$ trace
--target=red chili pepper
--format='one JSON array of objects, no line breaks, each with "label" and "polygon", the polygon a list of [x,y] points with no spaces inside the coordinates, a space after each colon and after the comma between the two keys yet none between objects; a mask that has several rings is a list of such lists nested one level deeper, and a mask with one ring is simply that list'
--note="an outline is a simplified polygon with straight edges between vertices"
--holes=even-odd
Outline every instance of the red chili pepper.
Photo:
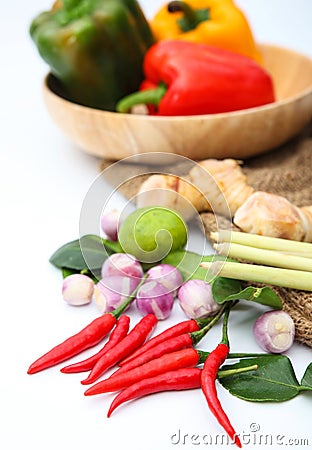
[{"label": "red chili pepper", "polygon": [[84,360],[67,366],[62,368],[61,371],[63,373],[71,373],[84,372],[92,369],[97,361],[112,348],[120,342],[127,334],[129,329],[130,321],[130,317],[126,315],[122,315],[118,320],[115,327],[111,333],[109,339],[105,344],[102,349],[95,354]]},{"label": "red chili pepper", "polygon": [[113,328],[116,322],[116,317],[110,313],[106,313],[94,320],[79,332],[64,341],[53,348],[30,365],[27,373],[32,374],[53,366],[78,354],[84,350],[98,344]]},{"label": "red chili pepper", "polygon": [[128,357],[119,362],[119,365],[122,366],[128,363],[133,359],[134,359],[146,351],[160,343],[165,342],[172,338],[185,333],[190,333],[196,331],[200,329],[200,325],[202,322],[198,322],[194,319],[190,319],[177,324],[167,329],[154,337],[150,339],[143,345]]},{"label": "red chili pepper", "polygon": [[[190,333],[185,333],[169,338],[165,341],[161,340],[158,344],[151,346],[148,350],[144,351],[134,358],[130,358],[129,362],[123,364],[112,376],[113,376],[132,369],[161,356],[165,354],[180,350],[184,348],[195,346],[199,342],[221,317],[227,305],[223,305],[215,316],[209,318],[209,320],[195,321],[197,328],[205,324],[205,326]],[[167,336],[173,333],[173,327],[162,333],[162,335],[168,335]],[[177,325],[182,325],[181,330],[187,323],[183,322]],[[161,336],[161,335],[158,335],[146,344],[152,341]],[[175,333],[180,327],[176,326]]]},{"label": "red chili pepper", "polygon": [[115,398],[111,404],[107,416],[108,418],[115,409],[123,403],[124,403],[135,398],[140,398],[147,395],[159,392],[168,391],[176,391],[200,388],[201,384],[201,369],[197,368],[184,368],[170,371],[137,382],[122,390]]},{"label": "red chili pepper", "polygon": [[227,325],[230,308],[229,306],[224,317],[223,330],[223,337],[220,343],[208,356],[204,364],[201,376],[201,386],[209,407],[211,411],[221,425],[238,447],[242,447],[240,440],[231,424],[229,419],[223,409],[218,397],[216,387],[216,381],[219,368],[225,361],[229,354],[229,343],[227,335]]},{"label": "red chili pepper", "polygon": [[128,363],[121,366],[118,370],[113,373],[112,377],[128,371],[134,368],[142,365],[165,354],[191,347],[193,346],[193,341],[190,333],[186,333],[175,337],[167,341],[154,346],[137,357],[138,358],[133,359]]},{"label": "red chili pepper", "polygon": [[107,392],[111,392],[119,390],[129,386],[139,381],[173,370],[190,367],[194,367],[200,362],[200,354],[192,348],[188,348],[168,354],[166,354],[141,366],[135,368],[127,372],[106,379],[97,383],[84,392],[86,396],[99,394]]},{"label": "red chili pepper", "polygon": [[[121,392],[117,394],[110,407],[107,415],[109,418],[112,413],[119,405],[135,398],[139,398],[154,393],[171,390],[183,390],[199,388],[201,387],[201,377],[202,369],[193,367],[191,368],[184,368],[170,371],[138,381],[128,387],[124,388]],[[239,373],[257,369],[257,365],[252,365],[252,366],[235,369],[225,370],[218,371],[218,377],[232,376],[236,373]]]},{"label": "red chili pepper", "polygon": [[84,350],[94,346],[100,342],[113,328],[117,320],[123,312],[131,303],[136,297],[136,293],[139,288],[145,281],[145,276],[137,287],[125,301],[116,309],[97,318],[76,334],[72,336],[53,348],[33,363],[29,368],[27,372],[28,374],[32,374],[53,366],[70,358],[80,353]]},{"label": "red chili pepper", "polygon": [[143,68],[146,80],[157,85],[156,89],[146,90],[131,94],[120,101],[117,105],[117,112],[127,112],[136,104],[155,104],[158,108],[157,114],[169,116],[211,114],[239,110],[259,106],[273,102],[275,98],[272,78],[266,70],[253,60],[243,55],[227,50],[200,43],[188,42],[177,40],[165,40],[152,45],[145,54]]},{"label": "red chili pepper", "polygon": [[89,384],[95,381],[106,371],[128,355],[135,349],[142,345],[154,329],[158,321],[154,314],[148,314],[142,318],[123,340],[117,344],[114,348],[111,349],[97,361],[87,378],[80,383],[84,384]]}]

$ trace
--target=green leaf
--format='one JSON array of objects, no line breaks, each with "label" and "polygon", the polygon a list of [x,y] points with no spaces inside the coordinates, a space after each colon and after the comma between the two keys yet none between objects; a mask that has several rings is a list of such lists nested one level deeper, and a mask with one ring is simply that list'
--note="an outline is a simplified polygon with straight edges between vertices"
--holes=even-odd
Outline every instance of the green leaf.
[{"label": "green leaf", "polygon": [[207,274],[207,270],[199,267],[202,260],[202,256],[194,252],[191,252],[184,250],[169,253],[162,261],[162,263],[169,264],[174,266],[178,268],[182,275],[184,281],[188,280],[192,278],[204,279]]},{"label": "green leaf", "polygon": [[227,301],[234,300],[238,299],[238,293],[242,292],[240,281],[232,279],[223,277],[217,277],[214,282],[212,286],[212,291],[213,297],[217,303],[221,304]]},{"label": "green leaf", "polygon": [[90,270],[86,269],[78,270],[64,267],[62,268],[61,269],[63,278],[65,278],[71,275],[76,274],[83,274],[89,277],[96,283],[101,279],[101,270],[100,268],[96,269],[93,269],[92,272]]},{"label": "green leaf", "polygon": [[312,363],[310,363],[307,368],[305,372],[301,381],[301,386],[302,390],[312,390]]},{"label": "green leaf", "polygon": [[266,356],[262,357],[242,359],[240,362],[232,365],[226,365],[221,368],[228,369],[246,367],[254,364],[258,364],[258,369],[254,371],[238,374],[221,379],[220,382],[230,393],[244,400],[256,402],[280,402],[288,400],[296,396],[302,390],[298,382],[291,363],[287,356],[281,355]]},{"label": "green leaf", "polygon": [[184,281],[192,279],[198,279],[210,282],[214,277],[204,268],[200,267],[201,262],[210,262],[218,260],[224,260],[226,257],[219,255],[207,255],[203,256],[194,252],[189,251],[185,250],[180,250],[168,254],[161,262],[172,265],[178,268],[182,275]]},{"label": "green leaf", "polygon": [[62,267],[61,270],[62,270],[62,274],[63,278],[65,278],[71,275],[79,273],[78,274],[81,272],[79,270],[71,269],[70,268]]},{"label": "green leaf", "polygon": [[54,252],[49,261],[55,266],[59,268],[73,269],[79,272],[82,270],[90,270],[99,269],[102,265],[105,259],[111,254],[121,251],[121,248],[119,244],[99,237],[95,235],[87,235],[79,239],[70,242],[64,245]]},{"label": "green leaf", "polygon": [[102,242],[109,255],[111,254],[118,253],[124,253],[124,251],[119,242],[117,241],[112,241],[107,239],[103,239],[99,238]]},{"label": "green leaf", "polygon": [[[280,298],[271,288],[267,287],[262,287],[262,288],[250,286],[242,290],[236,288],[235,284],[230,284],[227,278],[218,277],[215,281],[212,288],[213,296],[217,303],[222,304],[225,302],[236,300],[242,300],[253,301],[265,305],[269,306],[275,309],[282,309],[282,302]],[[233,289],[233,292],[230,290]]]}]

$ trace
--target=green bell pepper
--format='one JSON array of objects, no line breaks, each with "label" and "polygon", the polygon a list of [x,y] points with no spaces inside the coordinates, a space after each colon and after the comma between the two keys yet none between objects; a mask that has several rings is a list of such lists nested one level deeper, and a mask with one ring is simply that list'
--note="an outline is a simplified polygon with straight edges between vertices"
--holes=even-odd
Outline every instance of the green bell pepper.
[{"label": "green bell pepper", "polygon": [[153,43],[153,37],[147,21],[137,1],[131,0],[63,0],[57,1],[50,11],[41,12],[32,22],[30,28],[30,34],[41,56],[50,67],[50,71],[58,83],[64,97],[77,103],[95,108],[114,111],[117,102],[124,96],[138,89],[143,78],[142,67],[143,59],[146,51]]}]

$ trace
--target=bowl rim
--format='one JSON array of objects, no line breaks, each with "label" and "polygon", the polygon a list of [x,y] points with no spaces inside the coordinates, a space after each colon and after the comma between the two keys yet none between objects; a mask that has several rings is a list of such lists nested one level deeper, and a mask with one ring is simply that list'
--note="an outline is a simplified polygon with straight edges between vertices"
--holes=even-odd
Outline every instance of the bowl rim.
[{"label": "bowl rim", "polygon": [[[43,88],[48,94],[67,104],[72,108],[95,114],[104,115],[115,117],[126,117],[131,120],[145,120],[159,122],[168,121],[177,122],[186,120],[191,121],[204,121],[208,119],[219,119],[259,113],[259,112],[273,109],[284,106],[307,96],[312,93],[312,84],[293,96],[278,100],[265,105],[227,112],[196,115],[170,116],[163,116],[139,114],[123,113],[112,111],[103,110],[79,104],[67,99],[60,95],[51,88],[49,81],[54,75],[49,71],[44,77]],[[312,58],[304,54],[289,48],[275,45],[265,44],[259,44],[260,48],[270,48],[289,52],[300,56],[308,61],[312,64]]]}]

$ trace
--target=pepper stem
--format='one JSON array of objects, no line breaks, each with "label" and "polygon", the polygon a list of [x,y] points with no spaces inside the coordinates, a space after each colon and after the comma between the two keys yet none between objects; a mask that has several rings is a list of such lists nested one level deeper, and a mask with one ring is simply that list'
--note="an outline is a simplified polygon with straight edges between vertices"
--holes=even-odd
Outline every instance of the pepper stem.
[{"label": "pepper stem", "polygon": [[210,16],[209,15],[209,8],[203,9],[196,9],[192,8],[189,4],[184,1],[175,0],[168,3],[167,9],[169,13],[179,12],[183,12],[183,17],[176,21],[182,31],[185,32],[195,29],[200,23],[204,21],[209,20]]},{"label": "pepper stem", "polygon": [[214,317],[212,316],[210,316],[206,318],[202,318],[194,319],[196,322],[199,328],[200,329],[201,329],[211,322],[212,321]]},{"label": "pepper stem", "polygon": [[233,302],[229,302],[226,306],[226,307],[223,319],[222,334],[222,339],[220,343],[225,344],[229,347],[228,330],[228,324],[230,311],[232,306],[233,306]]},{"label": "pepper stem", "polygon": [[123,98],[117,103],[116,107],[116,111],[120,113],[128,113],[133,106],[145,104],[146,105],[153,105],[158,106],[161,100],[165,94],[167,90],[166,86],[163,84],[159,84],[156,88],[143,90],[141,91],[135,92]]},{"label": "pepper stem", "polygon": [[[229,353],[227,357],[227,359],[238,359],[249,358],[264,357],[268,357],[266,356],[272,357],[272,354],[268,353]],[[210,353],[202,350],[197,350],[200,360],[199,358],[199,363],[204,363]]]},{"label": "pepper stem", "polygon": [[201,329],[197,331],[190,333],[190,335],[192,339],[194,345],[198,344],[200,341],[206,334],[218,321],[224,312],[228,305],[224,304],[220,309],[215,316],[213,316],[211,320]]}]

